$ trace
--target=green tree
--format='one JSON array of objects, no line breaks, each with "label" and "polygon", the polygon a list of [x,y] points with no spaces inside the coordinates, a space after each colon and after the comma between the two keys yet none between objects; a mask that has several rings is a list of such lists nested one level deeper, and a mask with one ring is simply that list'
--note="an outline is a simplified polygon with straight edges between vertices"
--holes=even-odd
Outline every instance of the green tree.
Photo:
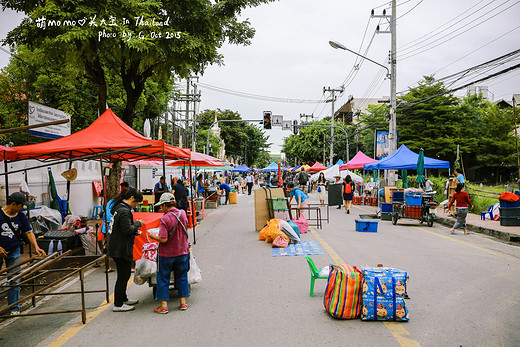
[{"label": "green tree", "polygon": [[[233,120],[233,122],[218,122],[221,129],[221,136],[225,143],[225,148],[226,154],[238,159],[243,163],[250,166],[259,164],[256,161],[263,157],[260,154],[269,148],[268,138],[263,131],[245,121],[241,122],[242,118],[239,113],[229,110],[205,110],[198,115],[198,128],[207,135],[207,131],[216,119],[219,121],[228,120]],[[198,136],[198,140],[197,148],[204,148],[206,145],[206,137],[204,137],[202,144]],[[212,150],[209,154],[216,155],[218,154],[212,151],[219,146],[212,145]]]}]

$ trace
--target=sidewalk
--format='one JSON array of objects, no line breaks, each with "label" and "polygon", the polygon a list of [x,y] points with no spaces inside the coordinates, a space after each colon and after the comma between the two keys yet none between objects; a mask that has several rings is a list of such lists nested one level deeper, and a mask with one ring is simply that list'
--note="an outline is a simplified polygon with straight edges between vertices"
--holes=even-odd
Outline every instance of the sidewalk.
[{"label": "sidewalk", "polygon": [[[479,215],[468,213],[466,221],[467,221],[467,226],[470,231],[485,234],[500,239],[507,242],[520,243],[520,226],[501,226],[499,221],[491,220],[490,219],[482,220]],[[454,217],[450,217],[442,208],[437,208],[436,221],[451,228],[456,220]]]}]

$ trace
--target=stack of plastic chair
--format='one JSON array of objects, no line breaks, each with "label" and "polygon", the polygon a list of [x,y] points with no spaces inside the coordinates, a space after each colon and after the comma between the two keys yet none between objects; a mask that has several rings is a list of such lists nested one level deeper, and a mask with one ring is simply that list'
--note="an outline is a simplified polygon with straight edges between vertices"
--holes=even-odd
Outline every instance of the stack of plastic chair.
[{"label": "stack of plastic chair", "polygon": [[150,212],[150,206],[148,200],[143,200],[143,202],[140,208],[140,212]]}]

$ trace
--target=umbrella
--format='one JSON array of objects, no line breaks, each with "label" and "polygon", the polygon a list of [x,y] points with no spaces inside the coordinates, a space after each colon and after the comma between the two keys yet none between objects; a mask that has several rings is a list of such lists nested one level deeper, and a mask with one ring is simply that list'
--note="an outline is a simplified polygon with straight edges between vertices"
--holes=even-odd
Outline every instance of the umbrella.
[{"label": "umbrella", "polygon": [[421,147],[419,154],[417,164],[417,174],[416,182],[422,183],[423,181],[424,183],[424,176],[423,178],[424,172],[424,151]]}]

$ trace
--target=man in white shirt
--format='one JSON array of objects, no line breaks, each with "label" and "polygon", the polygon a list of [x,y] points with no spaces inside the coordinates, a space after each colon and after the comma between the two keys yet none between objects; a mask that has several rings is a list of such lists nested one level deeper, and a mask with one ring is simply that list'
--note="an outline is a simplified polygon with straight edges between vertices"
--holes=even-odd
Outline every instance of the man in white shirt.
[{"label": "man in white shirt", "polygon": [[254,178],[252,173],[251,172],[247,174],[246,181],[248,191],[248,195],[251,195],[253,185],[254,181]]}]

